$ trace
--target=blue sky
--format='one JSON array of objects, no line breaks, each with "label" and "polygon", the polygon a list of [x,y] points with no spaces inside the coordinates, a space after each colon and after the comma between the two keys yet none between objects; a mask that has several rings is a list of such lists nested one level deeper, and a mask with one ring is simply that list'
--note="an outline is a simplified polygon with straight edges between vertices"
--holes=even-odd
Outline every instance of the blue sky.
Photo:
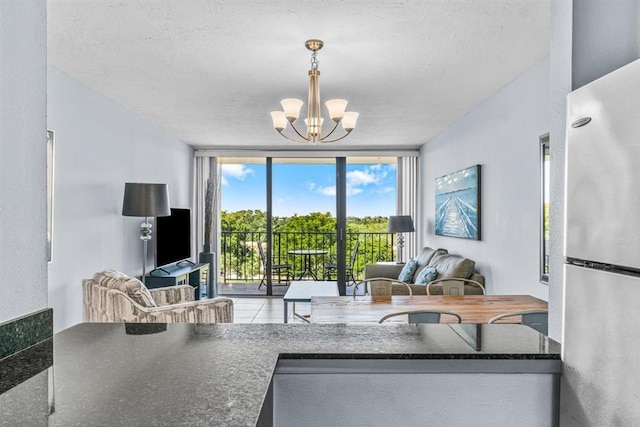
[{"label": "blue sky", "polygon": [[[273,207],[275,216],[290,216],[294,214],[303,215],[313,212],[329,212],[335,216],[335,164],[273,164]],[[396,164],[347,164],[347,215],[359,217],[370,216],[386,216],[393,215],[395,211]],[[266,171],[266,164],[226,164],[222,166],[221,210],[234,211],[246,209],[255,209],[266,210],[266,195],[265,191]]]}]

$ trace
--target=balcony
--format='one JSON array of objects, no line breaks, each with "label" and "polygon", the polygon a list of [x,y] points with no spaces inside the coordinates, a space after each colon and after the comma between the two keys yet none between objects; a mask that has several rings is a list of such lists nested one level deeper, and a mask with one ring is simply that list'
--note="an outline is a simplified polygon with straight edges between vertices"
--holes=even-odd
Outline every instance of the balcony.
[{"label": "balcony", "polygon": [[[259,286],[265,276],[265,270],[260,258],[258,245],[262,243],[266,249],[267,234],[263,231],[227,232],[222,231],[220,236],[221,240],[219,259],[220,273],[218,280],[218,293],[222,295],[229,294],[266,295],[266,286]],[[311,271],[319,280],[323,278],[325,262],[335,262],[337,249],[336,234],[331,232],[274,232],[273,237],[271,255],[274,264],[290,264],[296,277],[304,270],[304,257],[289,255],[290,250],[315,250],[326,251],[326,254],[311,257]],[[354,277],[358,280],[364,279],[364,266],[371,263],[395,260],[395,235],[381,232],[347,232],[346,240],[347,264],[349,264],[355,243],[361,241],[354,264]],[[274,272],[273,279],[273,295],[283,295],[288,287],[284,275],[279,276]],[[311,275],[306,275],[303,280],[312,280]]]}]

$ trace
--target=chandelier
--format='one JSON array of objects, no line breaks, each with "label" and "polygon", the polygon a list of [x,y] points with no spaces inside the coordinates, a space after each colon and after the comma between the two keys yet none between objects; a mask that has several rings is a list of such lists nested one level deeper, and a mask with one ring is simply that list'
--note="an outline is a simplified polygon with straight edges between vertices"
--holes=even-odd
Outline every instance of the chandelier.
[{"label": "chandelier", "polygon": [[[322,130],[323,120],[321,111],[319,81],[320,72],[318,68],[317,51],[323,47],[323,41],[315,39],[305,41],[306,48],[312,51],[311,60],[311,69],[309,73],[308,110],[307,117],[304,121],[306,126],[306,133],[301,133],[294,123],[299,116],[304,101],[298,99],[288,98],[281,101],[283,111],[271,111],[274,128],[284,137],[294,142],[303,143],[311,142],[315,144],[316,142],[327,143],[339,141],[349,135],[355,127],[359,112],[345,112],[348,101],[343,99],[331,99],[325,103],[331,119],[334,123],[332,129],[324,136]],[[287,125],[287,121],[301,139],[294,139],[282,133]],[[341,122],[345,134],[334,139],[329,139],[337,128]]]}]

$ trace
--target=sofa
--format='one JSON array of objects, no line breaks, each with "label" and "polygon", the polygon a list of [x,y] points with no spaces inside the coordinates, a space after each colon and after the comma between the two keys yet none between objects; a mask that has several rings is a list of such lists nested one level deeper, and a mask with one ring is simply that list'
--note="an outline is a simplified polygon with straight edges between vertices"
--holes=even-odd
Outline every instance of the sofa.
[{"label": "sofa", "polygon": [[[417,266],[411,280],[404,280],[410,287],[413,295],[426,295],[426,284],[416,284],[415,280],[420,274],[424,268],[431,267],[436,269],[437,273],[435,280],[453,278],[471,279],[485,286],[485,278],[475,270],[475,262],[459,255],[449,254],[446,249],[433,249],[429,247],[424,247],[415,259]],[[364,272],[365,280],[378,277],[397,279],[405,266],[405,264],[381,263],[367,264]],[[482,295],[484,290],[475,285],[465,283],[463,292],[467,295]],[[431,295],[443,295],[442,284],[435,283],[428,288]],[[408,295],[408,289],[399,283],[392,288],[393,294],[402,295]]]},{"label": "sofa", "polygon": [[140,280],[114,270],[106,270],[95,274],[93,278],[83,280],[84,320],[88,322],[162,323],[233,323],[233,303],[231,299],[221,297],[195,301],[195,289],[189,285],[182,285],[148,290]]}]

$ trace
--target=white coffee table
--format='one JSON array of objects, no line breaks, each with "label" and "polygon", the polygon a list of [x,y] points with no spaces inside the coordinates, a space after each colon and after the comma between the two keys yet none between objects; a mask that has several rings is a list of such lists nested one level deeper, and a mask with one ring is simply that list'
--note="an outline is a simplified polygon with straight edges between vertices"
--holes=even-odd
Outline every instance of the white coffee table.
[{"label": "white coffee table", "polygon": [[312,296],[340,296],[337,282],[333,281],[292,281],[288,289],[283,298],[284,304],[284,324],[288,323],[288,304],[289,302],[293,303],[293,315],[308,323],[310,321],[305,317],[296,313],[295,308],[295,302],[310,302]]}]

